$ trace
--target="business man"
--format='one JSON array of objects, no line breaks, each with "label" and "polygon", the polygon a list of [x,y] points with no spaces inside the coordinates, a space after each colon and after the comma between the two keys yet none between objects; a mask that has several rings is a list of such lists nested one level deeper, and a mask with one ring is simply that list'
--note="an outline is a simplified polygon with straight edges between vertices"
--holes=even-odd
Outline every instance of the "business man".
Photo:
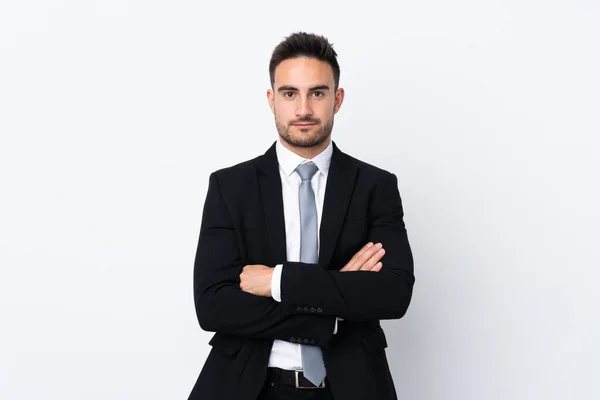
[{"label": "business man", "polygon": [[388,346],[379,320],[401,318],[409,306],[414,281],[412,256],[403,220],[403,210],[395,175],[351,157],[341,151],[331,140],[334,117],[342,105],[345,91],[339,87],[340,71],[335,52],[325,37],[305,33],[294,33],[275,48],[270,63],[271,89],[267,91],[268,102],[274,115],[279,138],[264,154],[252,160],[211,173],[204,209],[194,271],[194,293],[197,316],[203,330],[216,332],[210,342],[212,349],[189,398],[193,400],[246,400],[287,399],[384,400],[397,398],[384,350]]}]

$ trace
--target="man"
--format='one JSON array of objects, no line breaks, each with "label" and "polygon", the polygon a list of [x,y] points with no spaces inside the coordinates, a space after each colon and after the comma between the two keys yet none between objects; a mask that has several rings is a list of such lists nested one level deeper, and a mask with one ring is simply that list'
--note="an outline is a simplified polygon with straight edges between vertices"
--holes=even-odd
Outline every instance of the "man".
[{"label": "man", "polygon": [[194,292],[197,315],[202,329],[216,332],[210,342],[213,347],[190,396],[189,400],[322,399],[350,400],[359,399],[380,400],[397,399],[384,349],[388,346],[379,320],[401,318],[409,306],[414,281],[412,256],[403,220],[403,212],[395,175],[344,154],[331,140],[334,117],[342,105],[345,91],[339,87],[340,72],[336,53],[325,37],[295,32],[275,48],[270,63],[271,88],[267,94],[280,139],[258,158],[211,173],[203,214],[194,272]]}]

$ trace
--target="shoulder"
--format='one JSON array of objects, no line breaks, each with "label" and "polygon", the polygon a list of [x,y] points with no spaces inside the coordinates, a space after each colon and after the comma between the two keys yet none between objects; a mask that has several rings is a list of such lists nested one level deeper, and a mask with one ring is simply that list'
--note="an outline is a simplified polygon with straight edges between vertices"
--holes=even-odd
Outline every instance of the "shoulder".
[{"label": "shoulder", "polygon": [[239,163],[216,170],[211,173],[211,177],[213,177],[221,181],[237,180],[246,178],[251,175],[255,174],[257,160],[262,156],[260,156],[253,159],[244,161]]},{"label": "shoulder", "polygon": [[382,182],[395,179],[395,175],[391,172],[368,162],[361,160],[346,153],[339,151],[339,157],[341,161],[341,164],[351,166],[356,169],[360,177],[368,180],[374,182]]},{"label": "shoulder", "polygon": [[382,168],[351,156],[348,156],[357,167],[359,170],[377,177],[389,177],[393,173]]}]

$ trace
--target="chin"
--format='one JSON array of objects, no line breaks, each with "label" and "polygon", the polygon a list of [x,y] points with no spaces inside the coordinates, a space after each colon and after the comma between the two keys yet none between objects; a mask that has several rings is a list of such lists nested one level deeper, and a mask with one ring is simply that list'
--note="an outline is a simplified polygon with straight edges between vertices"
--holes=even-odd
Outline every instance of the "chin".
[{"label": "chin", "polygon": [[292,136],[291,139],[291,144],[297,147],[314,147],[319,145],[323,143],[327,138],[328,137],[317,137],[313,136],[309,137],[304,136],[300,137],[296,137]]}]

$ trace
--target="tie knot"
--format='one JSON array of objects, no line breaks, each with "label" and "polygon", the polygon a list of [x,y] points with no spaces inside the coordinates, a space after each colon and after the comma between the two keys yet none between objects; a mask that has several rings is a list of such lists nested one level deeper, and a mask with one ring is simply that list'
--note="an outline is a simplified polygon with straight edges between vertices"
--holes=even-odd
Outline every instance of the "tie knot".
[{"label": "tie knot", "polygon": [[302,181],[311,180],[312,178],[318,170],[318,168],[313,162],[310,162],[300,165],[296,168],[296,172],[298,173],[302,180]]}]

